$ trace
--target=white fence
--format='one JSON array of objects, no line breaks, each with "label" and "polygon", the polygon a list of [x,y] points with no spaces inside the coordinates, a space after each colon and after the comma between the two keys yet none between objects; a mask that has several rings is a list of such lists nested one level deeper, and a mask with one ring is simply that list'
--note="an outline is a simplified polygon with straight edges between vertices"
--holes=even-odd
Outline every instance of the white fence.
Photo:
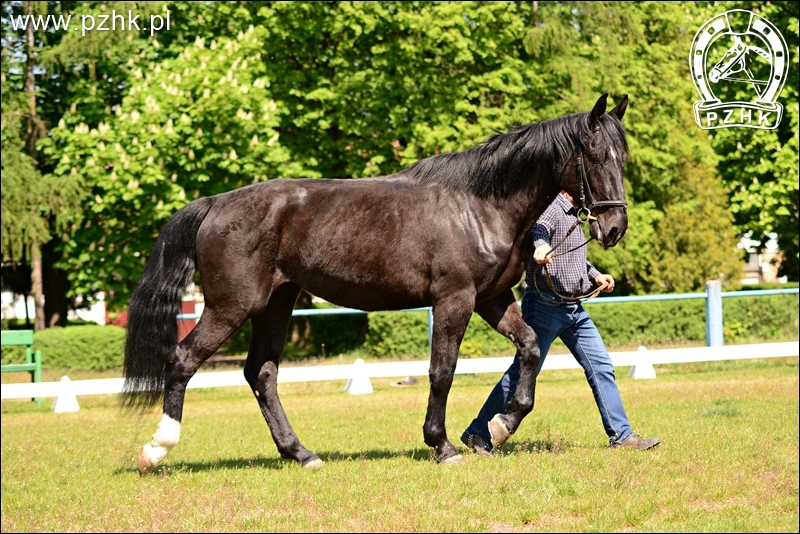
[{"label": "white fence", "polygon": [[[800,357],[800,348],[796,342],[787,342],[726,346],[632,351],[610,353],[615,367],[633,366],[632,375],[635,368],[649,368],[653,365],[694,362],[779,357]],[[296,367],[280,367],[277,383],[305,382],[331,380],[349,380],[357,377],[380,378],[415,376],[428,376],[429,360],[415,361],[371,363],[360,365],[349,364]],[[2,399],[21,399],[39,397],[58,397],[62,395],[80,395],[113,394],[122,392],[123,378],[33,383],[2,384],[0,391]],[[247,385],[242,370],[218,372],[202,372],[195,375],[188,384],[187,388],[204,388]],[[513,360],[509,357],[459,359],[455,374],[499,373],[506,370]],[[581,368],[570,354],[562,355],[548,355],[542,370],[575,369]],[[645,373],[642,377],[655,377]]]}]

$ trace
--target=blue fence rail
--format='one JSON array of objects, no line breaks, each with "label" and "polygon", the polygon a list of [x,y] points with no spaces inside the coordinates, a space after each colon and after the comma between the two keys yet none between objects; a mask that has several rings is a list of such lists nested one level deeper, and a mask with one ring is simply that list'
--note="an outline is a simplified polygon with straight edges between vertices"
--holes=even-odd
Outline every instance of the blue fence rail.
[{"label": "blue fence rail", "polygon": [[[706,299],[706,328],[707,346],[723,346],[723,335],[722,298],[795,294],[800,293],[800,288],[795,288],[722,292],[720,281],[709,281],[706,285],[706,291],[695,293],[658,294],[650,295],[615,297],[602,297],[589,301],[589,305],[610,303],[691,299]],[[374,313],[350,308],[320,308],[316,309],[294,309],[292,317],[318,315],[349,314],[359,314]],[[416,308],[401,310],[386,310],[407,312],[418,311],[427,311],[428,321],[429,347],[432,339],[433,316],[431,307]],[[177,314],[177,320],[199,320],[200,314]]]}]

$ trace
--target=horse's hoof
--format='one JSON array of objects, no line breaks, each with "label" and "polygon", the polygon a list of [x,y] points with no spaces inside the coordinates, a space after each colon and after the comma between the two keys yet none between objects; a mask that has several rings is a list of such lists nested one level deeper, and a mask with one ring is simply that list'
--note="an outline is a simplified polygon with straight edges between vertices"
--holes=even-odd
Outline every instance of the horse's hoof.
[{"label": "horse's hoof", "polygon": [[320,459],[316,458],[302,465],[303,468],[308,469],[313,469],[320,468],[324,466],[324,462]]},{"label": "horse's hoof", "polygon": [[495,447],[502,447],[509,438],[511,434],[508,430],[505,424],[500,417],[500,414],[496,414],[488,424],[489,431],[491,435],[492,441]]},{"label": "horse's hoof", "polygon": [[463,458],[459,453],[455,455],[440,461],[441,464],[460,464],[464,463],[464,459]]},{"label": "horse's hoof", "polygon": [[144,452],[143,446],[138,453],[137,459],[139,475],[143,476],[152,470],[155,466],[149,459]]}]

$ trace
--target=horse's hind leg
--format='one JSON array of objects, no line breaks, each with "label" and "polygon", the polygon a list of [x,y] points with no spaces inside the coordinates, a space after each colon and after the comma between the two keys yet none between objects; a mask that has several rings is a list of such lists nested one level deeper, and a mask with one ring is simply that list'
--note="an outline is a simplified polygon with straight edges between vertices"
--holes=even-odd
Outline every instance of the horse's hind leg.
[{"label": "horse's hind leg", "polygon": [[510,290],[489,301],[482,303],[476,307],[476,312],[497,331],[512,341],[516,347],[520,360],[520,376],[514,393],[506,408],[505,414],[496,414],[489,423],[489,431],[496,446],[501,447],[517,429],[526,415],[532,411],[535,397],[536,373],[540,358],[538,339],[532,328],[524,321],[521,311],[514,298],[513,294]]},{"label": "horse's hind leg", "polygon": [[248,356],[244,371],[245,377],[251,387],[270,430],[278,450],[283,458],[294,459],[304,467],[313,468],[322,466],[323,462],[300,443],[287,418],[279,399],[277,388],[277,376],[280,359],[285,344],[288,324],[300,288],[293,284],[284,284],[274,291],[264,312],[251,318],[252,334]]},{"label": "horse's hind leg", "polygon": [[246,319],[246,314],[232,321],[230,317],[224,320],[211,308],[206,308],[199,322],[188,336],[173,348],[172,354],[166,365],[163,415],[156,431],[149,442],[140,449],[138,456],[138,467],[141,475],[150,471],[162,461],[171,449],[175,447],[179,440],[186,386],[201,365],[234,333],[239,329]]}]

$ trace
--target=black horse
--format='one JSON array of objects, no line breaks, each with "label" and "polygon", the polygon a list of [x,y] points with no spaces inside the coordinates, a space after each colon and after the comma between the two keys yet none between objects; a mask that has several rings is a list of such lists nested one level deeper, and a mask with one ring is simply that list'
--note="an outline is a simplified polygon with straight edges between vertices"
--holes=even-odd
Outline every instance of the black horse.
[{"label": "black horse", "polygon": [[[149,472],[178,443],[186,385],[201,365],[249,319],[253,332],[244,371],[282,457],[294,459],[305,467],[319,467],[323,462],[301,444],[290,425],[277,395],[277,374],[293,307],[301,288],[338,305],[366,310],[392,310],[432,306],[434,315],[428,408],[423,428],[425,444],[435,449],[439,463],[463,461],[445,431],[445,412],[460,345],[473,310],[515,345],[521,357],[521,375],[514,397],[498,420],[510,435],[532,409],[539,352],[536,334],[524,321],[511,289],[519,280],[532,256],[531,227],[562,188],[576,198],[589,197],[585,212],[595,208],[589,233],[605,246],[614,246],[628,229],[622,171],[627,149],[621,120],[627,107],[627,96],[607,114],[607,94],[599,98],[593,110],[516,128],[510,133],[494,136],[482,145],[464,152],[432,156],[392,176],[353,180],[297,179],[273,180],[194,201],[176,213],[160,233],[130,303],[124,368],[125,382],[121,405],[132,410],[155,406],[163,397],[163,416],[151,441],[138,452],[139,473]],[[176,318],[183,293],[199,268],[206,306],[194,330],[178,344]]]}]

